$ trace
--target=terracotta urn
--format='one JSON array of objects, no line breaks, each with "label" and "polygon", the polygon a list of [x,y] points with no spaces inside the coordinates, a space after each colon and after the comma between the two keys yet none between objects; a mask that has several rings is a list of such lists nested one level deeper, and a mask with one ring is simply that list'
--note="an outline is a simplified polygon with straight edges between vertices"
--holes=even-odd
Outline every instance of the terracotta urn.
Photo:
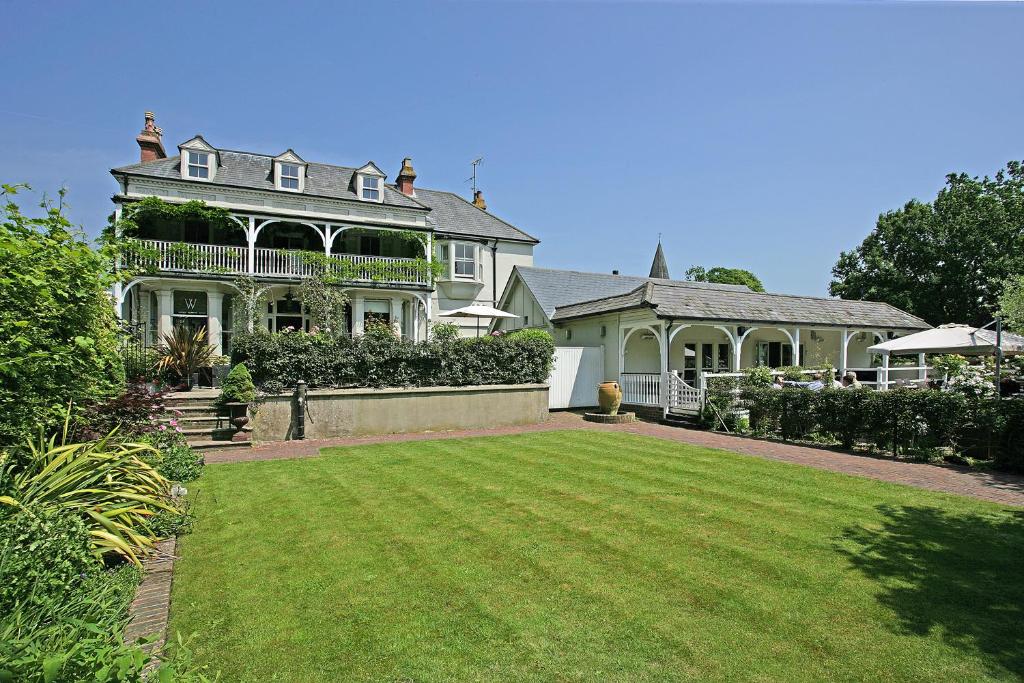
[{"label": "terracotta urn", "polygon": [[612,381],[607,381],[602,383],[598,387],[598,402],[602,413],[609,415],[616,415],[621,404],[622,398],[622,394],[618,382]]}]

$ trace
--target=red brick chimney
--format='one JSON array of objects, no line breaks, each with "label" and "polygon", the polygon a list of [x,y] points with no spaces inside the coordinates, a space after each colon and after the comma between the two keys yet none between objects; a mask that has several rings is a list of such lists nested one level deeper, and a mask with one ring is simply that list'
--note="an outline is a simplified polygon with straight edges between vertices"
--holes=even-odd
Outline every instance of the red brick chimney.
[{"label": "red brick chimney", "polygon": [[483,210],[487,211],[487,205],[481,190],[475,190],[474,192],[473,205]]},{"label": "red brick chimney", "polygon": [[167,157],[162,142],[162,129],[155,125],[155,117],[153,112],[145,112],[145,126],[136,139],[140,149],[140,161],[144,163]]},{"label": "red brick chimney", "polygon": [[407,157],[403,159],[401,170],[397,177],[396,181],[399,191],[408,196],[412,196],[415,194],[414,187],[414,181],[417,176],[411,164],[411,158]]}]

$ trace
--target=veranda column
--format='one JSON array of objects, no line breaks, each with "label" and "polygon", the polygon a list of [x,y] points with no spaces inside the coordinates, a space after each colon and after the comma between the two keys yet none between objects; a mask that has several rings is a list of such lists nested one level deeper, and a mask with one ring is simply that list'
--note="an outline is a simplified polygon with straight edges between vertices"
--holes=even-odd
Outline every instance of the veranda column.
[{"label": "veranda column", "polygon": [[669,388],[668,371],[669,362],[668,353],[669,349],[668,336],[668,330],[663,323],[659,329],[660,374],[659,388],[660,390],[660,405],[666,409],[668,405],[668,392]]},{"label": "veranda column", "polygon": [[251,276],[255,271],[255,260],[256,220],[253,216],[248,218],[248,228],[246,232],[247,236],[247,271]]},{"label": "veranda column", "polygon": [[354,293],[352,301],[353,320],[352,321],[352,335],[363,334],[364,330],[364,303],[362,295]]},{"label": "veranda column", "polygon": [[223,351],[222,341],[223,327],[223,307],[224,293],[216,291],[210,291],[207,293],[208,305],[208,343],[215,348],[214,354],[222,355]]},{"label": "veranda column", "polygon": [[625,330],[620,325],[618,332],[618,379],[621,386],[622,381],[622,376],[624,373],[624,340]]},{"label": "veranda column", "polygon": [[844,327],[841,331],[841,344],[839,366],[839,371],[840,377],[845,376],[846,370],[848,363],[848,347],[849,337],[848,328]]},{"label": "veranda column", "polygon": [[918,356],[918,378],[921,382],[922,386],[926,384],[927,378],[926,360],[925,353],[919,353]]},{"label": "veranda column", "polygon": [[158,316],[157,321],[158,344],[162,342],[164,336],[170,334],[173,330],[173,320],[172,316],[173,302],[173,292],[168,289],[157,291]]},{"label": "veranda column", "polygon": [[734,359],[732,371],[735,372],[740,372],[742,347],[746,337],[749,333],[749,330],[745,330],[741,336],[739,333],[739,325],[735,329],[735,342],[733,346]]},{"label": "veranda column", "polygon": [[420,340],[420,317],[419,313],[420,309],[420,298],[416,297],[410,300],[412,323],[411,325],[412,339],[415,343]]},{"label": "veranda column", "polygon": [[402,312],[401,299],[397,297],[390,297],[389,302],[391,326],[400,337],[402,332]]},{"label": "veranda column", "polygon": [[882,366],[878,374],[878,389],[884,391],[888,390],[889,368],[890,357],[889,352],[882,352]]},{"label": "veranda column", "polygon": [[793,341],[793,366],[800,366],[802,361],[800,350],[800,328],[794,328]]}]

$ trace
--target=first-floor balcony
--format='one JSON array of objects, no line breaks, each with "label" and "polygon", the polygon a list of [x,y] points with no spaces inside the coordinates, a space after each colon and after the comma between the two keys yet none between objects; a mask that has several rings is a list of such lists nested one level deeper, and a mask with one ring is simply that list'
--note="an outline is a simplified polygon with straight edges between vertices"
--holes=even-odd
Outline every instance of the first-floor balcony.
[{"label": "first-floor balcony", "polygon": [[146,239],[139,239],[134,242],[138,248],[129,251],[123,262],[123,266],[153,273],[183,274],[248,275],[278,279],[303,278],[319,272],[326,272],[341,280],[357,283],[381,283],[399,286],[429,286],[431,282],[429,264],[424,259],[352,254],[328,254],[308,250],[202,244]]}]

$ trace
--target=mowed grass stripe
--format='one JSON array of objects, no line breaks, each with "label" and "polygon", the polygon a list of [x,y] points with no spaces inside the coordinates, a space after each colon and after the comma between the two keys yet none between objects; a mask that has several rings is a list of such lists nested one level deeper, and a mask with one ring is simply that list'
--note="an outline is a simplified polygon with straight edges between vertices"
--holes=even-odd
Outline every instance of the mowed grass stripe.
[{"label": "mowed grass stripe", "polygon": [[[397,505],[391,508],[392,517],[389,521],[406,532],[408,541],[430,549],[428,553],[421,549],[416,557],[420,562],[451,578],[452,586],[459,586],[460,595],[468,595],[488,614],[507,609],[509,604],[494,601],[506,589],[529,589],[522,593],[523,599],[515,605],[516,612],[527,619],[538,614],[538,603],[545,602],[552,615],[561,613],[577,619],[582,608],[592,626],[600,624],[607,628],[614,628],[630,618],[628,613],[610,614],[607,600],[589,599],[590,605],[579,606],[579,592],[571,597],[576,604],[571,610],[568,604],[558,606],[567,586],[564,577],[574,571],[563,568],[561,579],[537,561],[538,554],[507,544],[505,529],[496,524],[475,523],[453,506],[447,505],[443,497],[426,493],[423,485],[410,484],[408,488],[398,489]],[[442,532],[440,536],[418,522],[434,516],[438,511],[452,521],[445,527],[472,532],[472,536],[456,538],[461,551],[457,558],[448,551],[455,541]],[[461,572],[468,565],[478,570],[475,576]],[[499,583],[505,574],[509,577],[507,586]],[[670,633],[662,633],[665,640],[672,640]],[[553,623],[549,626],[556,629],[566,626]],[[426,516],[418,515],[422,511],[428,512]]]},{"label": "mowed grass stripe", "polygon": [[[182,542],[183,557],[175,578],[172,621],[183,633],[197,632],[196,656],[222,670],[225,680],[781,680],[942,680],[1013,679],[1019,672],[1018,638],[1010,627],[1021,590],[994,581],[969,555],[988,555],[988,565],[1003,568],[1024,538],[1012,516],[995,506],[716,451],[627,435],[576,432],[331,449],[325,458],[213,466],[197,485],[200,528]],[[954,525],[968,519],[977,541],[966,547],[947,537],[929,516],[913,561],[891,565],[884,560],[914,535],[895,527],[885,505],[912,515],[938,509]],[[944,583],[978,601],[972,576],[997,593],[991,605],[952,606],[948,618],[922,607],[945,598]],[[851,529],[869,534],[871,562],[859,564],[866,540],[847,537]],[[925,617],[935,623],[929,628],[903,626]],[[943,560],[919,566],[929,551]]]},{"label": "mowed grass stripe", "polygon": [[[793,562],[787,562],[784,568],[776,569],[769,567],[746,551],[730,549],[727,545],[715,543],[705,543],[706,547],[722,551],[726,556],[721,558],[722,562],[735,571],[747,563],[754,574],[743,582],[751,589],[759,589],[766,579],[774,580],[777,588],[782,584],[797,590],[815,573],[821,573],[820,563],[800,566]],[[754,604],[761,598],[756,592],[736,591],[737,576],[734,572],[731,576],[718,573],[720,566],[709,566],[710,568],[698,569],[704,576],[703,594],[709,599],[705,602],[709,604],[728,598],[733,608],[750,610],[758,607]],[[659,576],[670,576],[674,573],[673,569],[657,559],[643,558],[649,568]],[[571,494],[566,490],[548,485],[548,489],[562,495],[559,504],[577,502],[571,500]],[[630,556],[631,548],[612,543],[606,545],[606,549],[612,549],[625,558]],[[677,531],[646,518],[649,527],[667,531],[667,541]],[[807,624],[797,622],[794,626],[798,638]],[[711,584],[720,588],[719,595],[707,595]],[[588,536],[607,543],[607,539],[599,538],[589,529],[585,529]],[[516,480],[521,478],[509,472],[501,472],[503,476]],[[799,604],[800,592],[794,596],[795,603]],[[549,520],[551,515],[538,515],[541,519]],[[628,530],[635,525],[622,525]],[[626,566],[622,568],[631,571],[635,568]],[[479,464],[476,459],[472,459],[475,464]],[[770,616],[766,610],[765,617]],[[725,589],[726,581],[729,587]]]}]

